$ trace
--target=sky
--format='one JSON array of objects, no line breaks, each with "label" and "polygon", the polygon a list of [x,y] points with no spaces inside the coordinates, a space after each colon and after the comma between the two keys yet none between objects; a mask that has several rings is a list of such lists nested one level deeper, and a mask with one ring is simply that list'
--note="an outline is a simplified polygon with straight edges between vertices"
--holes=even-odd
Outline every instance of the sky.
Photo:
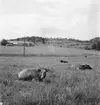
[{"label": "sky", "polygon": [[4,38],[7,39],[11,39],[26,36],[33,36],[52,37],[72,38],[83,40],[88,40],[92,38],[100,36],[100,0],[0,0],[0,40]]}]

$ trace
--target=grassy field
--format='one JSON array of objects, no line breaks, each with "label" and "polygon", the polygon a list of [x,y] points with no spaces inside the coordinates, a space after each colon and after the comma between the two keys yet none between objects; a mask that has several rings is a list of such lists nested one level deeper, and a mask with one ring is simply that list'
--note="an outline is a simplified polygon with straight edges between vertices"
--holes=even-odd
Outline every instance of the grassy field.
[{"label": "grassy field", "polygon": [[[26,49],[28,54],[37,54],[36,56],[27,57],[15,56],[0,56],[0,101],[3,102],[3,105],[100,105],[100,52],[84,50],[67,48],[63,48],[50,46],[39,46],[35,47],[30,47]],[[49,68],[51,72],[48,72],[44,82],[35,82],[37,81],[27,82],[19,81],[17,75],[18,72],[25,68],[31,68],[33,67],[45,67]],[[3,47],[1,48],[0,49],[0,53],[8,53],[8,51],[11,55],[13,51],[14,54],[21,54],[22,52],[22,48],[20,47]],[[72,68],[71,64],[75,65],[80,64],[88,64],[93,68],[92,70],[88,70],[82,71],[83,70],[78,70],[73,66]],[[62,59],[68,61],[68,63],[66,64],[61,63],[58,61]],[[53,54],[55,55],[57,54],[60,55],[56,57],[54,56],[49,57],[48,54]],[[40,57],[38,54],[43,54],[48,56]],[[62,55],[67,55],[66,57],[64,56],[59,56]],[[88,55],[87,56],[87,57],[84,56]]]},{"label": "grassy field", "polygon": [[[36,55],[41,54],[47,55],[47,54],[62,55],[81,55],[86,53],[87,54],[96,54],[96,55],[100,54],[100,52],[96,51],[85,50],[83,49],[67,48],[61,47],[56,47],[52,45],[47,45],[49,46],[46,45],[42,45],[44,46],[38,46],[30,47],[26,47],[26,54],[38,54]],[[0,46],[0,54],[23,54],[23,47],[21,46]]]}]

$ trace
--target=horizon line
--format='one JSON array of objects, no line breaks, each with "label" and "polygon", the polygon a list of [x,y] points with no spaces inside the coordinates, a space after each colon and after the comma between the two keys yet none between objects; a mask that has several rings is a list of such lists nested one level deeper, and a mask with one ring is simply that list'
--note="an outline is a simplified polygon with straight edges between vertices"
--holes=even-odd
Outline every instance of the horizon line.
[{"label": "horizon line", "polygon": [[41,38],[39,37],[50,39],[72,39],[82,41],[88,41],[95,38],[99,38],[99,35],[98,37],[94,37],[90,39],[82,40],[83,39],[78,39],[70,37],[71,38],[63,37],[50,37],[38,36],[22,36],[24,37],[19,37],[10,39],[6,38],[8,39],[4,38],[2,39],[10,40],[14,40],[20,38],[18,39],[29,37],[37,37]]}]

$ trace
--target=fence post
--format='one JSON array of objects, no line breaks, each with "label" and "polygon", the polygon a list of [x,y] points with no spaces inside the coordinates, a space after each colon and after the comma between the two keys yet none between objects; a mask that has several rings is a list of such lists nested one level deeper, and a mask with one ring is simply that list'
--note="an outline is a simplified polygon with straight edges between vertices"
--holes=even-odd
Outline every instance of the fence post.
[{"label": "fence post", "polygon": [[25,58],[25,38],[24,36],[24,40],[23,49],[23,55]]}]

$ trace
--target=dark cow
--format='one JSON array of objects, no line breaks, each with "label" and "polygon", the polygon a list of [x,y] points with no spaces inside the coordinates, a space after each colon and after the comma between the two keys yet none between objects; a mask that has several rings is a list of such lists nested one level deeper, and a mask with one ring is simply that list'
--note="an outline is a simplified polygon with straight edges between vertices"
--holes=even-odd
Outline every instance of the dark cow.
[{"label": "dark cow", "polygon": [[84,64],[86,65],[79,65],[78,68],[79,69],[83,70],[90,69],[91,71],[92,67],[91,69],[90,65]]},{"label": "dark cow", "polygon": [[62,63],[68,63],[68,61],[62,60],[59,61]]}]

